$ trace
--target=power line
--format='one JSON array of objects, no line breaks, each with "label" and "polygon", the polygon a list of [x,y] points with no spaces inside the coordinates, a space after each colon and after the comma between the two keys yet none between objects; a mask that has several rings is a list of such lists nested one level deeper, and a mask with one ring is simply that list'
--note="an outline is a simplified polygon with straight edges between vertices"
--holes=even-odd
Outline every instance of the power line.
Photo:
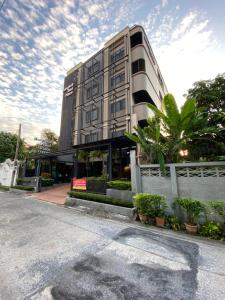
[{"label": "power line", "polygon": [[4,4],[5,4],[6,0],[3,0],[3,1],[0,7],[0,13],[3,8]]}]

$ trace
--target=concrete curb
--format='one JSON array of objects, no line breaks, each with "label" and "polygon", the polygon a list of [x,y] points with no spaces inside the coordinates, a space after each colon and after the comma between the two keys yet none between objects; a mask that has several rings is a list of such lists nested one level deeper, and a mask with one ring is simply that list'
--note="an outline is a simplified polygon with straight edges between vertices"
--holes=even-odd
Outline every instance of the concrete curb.
[{"label": "concrete curb", "polygon": [[135,216],[136,208],[130,208],[124,207],[108,204],[91,201],[75,198],[67,196],[65,204],[65,206],[78,207],[86,208],[88,210],[98,214],[98,216],[103,215],[101,216],[112,215],[115,217],[118,216],[126,217],[130,220],[134,220]]},{"label": "concrete curb", "polygon": [[133,201],[133,197],[135,194],[135,193],[129,190],[120,190],[109,188],[106,191],[106,193],[107,195],[117,199],[121,199],[126,200],[131,202]]}]

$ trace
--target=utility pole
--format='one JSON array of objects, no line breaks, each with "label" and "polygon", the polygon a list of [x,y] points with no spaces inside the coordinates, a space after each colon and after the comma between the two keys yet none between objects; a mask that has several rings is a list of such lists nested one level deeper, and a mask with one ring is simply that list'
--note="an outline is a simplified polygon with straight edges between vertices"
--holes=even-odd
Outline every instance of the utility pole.
[{"label": "utility pole", "polygon": [[17,139],[16,150],[14,160],[14,164],[17,159],[18,161],[18,157],[19,145],[21,133],[21,124],[20,122],[19,127]]},{"label": "utility pole", "polygon": [[14,181],[16,170],[17,163],[18,157],[19,147],[21,132],[21,124],[20,122],[19,127],[17,138],[16,148],[14,160],[14,166],[12,174],[11,185],[12,187],[14,183]]}]

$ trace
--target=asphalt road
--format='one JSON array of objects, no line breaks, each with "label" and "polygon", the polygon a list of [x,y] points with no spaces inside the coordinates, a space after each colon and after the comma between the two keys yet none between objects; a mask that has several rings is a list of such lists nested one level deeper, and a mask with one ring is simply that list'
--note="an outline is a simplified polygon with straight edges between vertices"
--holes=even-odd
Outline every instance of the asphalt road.
[{"label": "asphalt road", "polygon": [[108,299],[214,299],[225,300],[225,244],[173,233],[172,231],[145,228],[134,224],[104,219],[88,215],[84,215],[71,209],[56,206],[48,203],[40,202],[30,197],[0,192],[0,300],[31,299]]}]

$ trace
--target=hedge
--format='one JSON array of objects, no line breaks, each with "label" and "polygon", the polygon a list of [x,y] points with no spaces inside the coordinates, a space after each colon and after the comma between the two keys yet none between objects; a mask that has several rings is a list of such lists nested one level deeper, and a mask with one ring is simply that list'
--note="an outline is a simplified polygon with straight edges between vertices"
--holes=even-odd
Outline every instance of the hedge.
[{"label": "hedge", "polygon": [[21,184],[29,182],[32,180],[28,178],[18,178],[17,180],[17,184],[19,185],[23,185]]},{"label": "hedge", "polygon": [[16,189],[30,191],[34,191],[34,187],[30,186],[28,186],[16,185],[11,188]]},{"label": "hedge", "polygon": [[0,185],[0,190],[5,191],[9,191],[9,187],[7,186]]},{"label": "hedge", "polygon": [[133,207],[133,203],[125,200],[117,199],[113,198],[109,196],[98,194],[84,192],[80,192],[70,191],[72,192],[68,192],[68,194],[70,197],[87,200],[96,202],[108,204],[125,207],[131,208]]},{"label": "hedge", "polygon": [[110,188],[120,190],[131,190],[131,181],[121,180],[115,180],[107,182],[107,187]]},{"label": "hedge", "polygon": [[43,187],[52,186],[54,183],[54,179],[50,179],[49,177],[49,179],[41,178],[41,186]]}]

